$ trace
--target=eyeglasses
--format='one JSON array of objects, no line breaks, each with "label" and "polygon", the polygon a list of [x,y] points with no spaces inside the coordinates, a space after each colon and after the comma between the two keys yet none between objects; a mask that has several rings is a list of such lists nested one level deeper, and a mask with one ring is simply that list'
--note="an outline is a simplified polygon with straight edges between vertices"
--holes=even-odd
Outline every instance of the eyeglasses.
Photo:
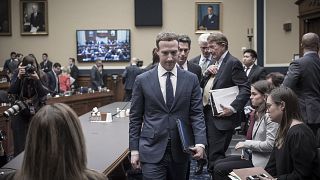
[{"label": "eyeglasses", "polygon": [[210,48],[208,47],[199,47],[203,50],[208,50]]}]

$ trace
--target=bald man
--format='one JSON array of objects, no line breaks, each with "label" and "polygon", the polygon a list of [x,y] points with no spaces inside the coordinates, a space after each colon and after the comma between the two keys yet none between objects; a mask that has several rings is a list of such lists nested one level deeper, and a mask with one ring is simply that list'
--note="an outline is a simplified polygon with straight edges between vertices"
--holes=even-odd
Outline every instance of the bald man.
[{"label": "bald man", "polygon": [[298,59],[299,60],[294,60],[290,65],[286,76],[284,80],[283,85],[289,87],[294,90],[297,95],[299,99],[299,103],[302,114],[304,121],[313,131],[315,135],[320,126],[320,115],[319,117],[320,103],[320,59],[318,54],[319,50],[319,36],[314,33],[308,33],[303,35],[301,42],[301,46],[303,49],[304,56]]}]

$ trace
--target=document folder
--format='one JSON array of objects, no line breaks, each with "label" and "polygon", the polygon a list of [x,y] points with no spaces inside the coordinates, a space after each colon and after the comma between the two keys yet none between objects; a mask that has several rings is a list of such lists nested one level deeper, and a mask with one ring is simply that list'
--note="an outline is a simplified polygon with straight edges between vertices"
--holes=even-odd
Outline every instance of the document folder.
[{"label": "document folder", "polygon": [[179,119],[176,120],[176,121],[179,134],[182,146],[183,151],[187,153],[192,154],[192,151],[189,149],[192,147],[194,147],[194,138],[191,127],[190,125],[189,127],[186,123]]},{"label": "document folder", "polygon": [[238,86],[234,86],[227,88],[210,90],[209,92],[210,94],[210,100],[214,115],[218,115],[218,114],[223,112],[223,110],[220,105],[226,106],[230,106],[230,105],[236,98],[239,93],[239,89]]}]

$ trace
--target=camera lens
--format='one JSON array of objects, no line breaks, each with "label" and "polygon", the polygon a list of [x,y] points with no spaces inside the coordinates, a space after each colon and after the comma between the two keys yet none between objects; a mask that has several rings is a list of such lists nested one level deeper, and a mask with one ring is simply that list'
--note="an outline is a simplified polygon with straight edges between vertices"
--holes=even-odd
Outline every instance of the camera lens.
[{"label": "camera lens", "polygon": [[7,110],[3,112],[3,115],[7,118],[13,115],[18,112],[19,112],[20,108],[19,106],[15,104],[16,105],[14,105]]}]

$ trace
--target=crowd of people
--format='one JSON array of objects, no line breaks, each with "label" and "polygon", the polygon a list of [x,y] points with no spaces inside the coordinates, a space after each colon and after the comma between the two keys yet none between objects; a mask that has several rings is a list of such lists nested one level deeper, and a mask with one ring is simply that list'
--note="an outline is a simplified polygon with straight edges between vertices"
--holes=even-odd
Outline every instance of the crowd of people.
[{"label": "crowd of people", "polygon": [[[230,172],[234,169],[257,167],[262,167],[276,179],[320,179],[317,148],[319,148],[320,124],[318,113],[320,109],[320,79],[319,36],[313,32],[303,35],[301,42],[303,57],[291,63],[286,75],[276,72],[267,73],[266,69],[256,64],[258,55],[254,49],[245,49],[242,60],[233,56],[229,50],[229,39],[221,32],[200,35],[198,41],[200,56],[188,58],[191,46],[191,39],[186,35],[179,35],[169,32],[158,33],[156,40],[156,47],[152,50],[153,62],[143,70],[137,66],[138,58],[133,58],[122,74],[126,93],[124,101],[131,101],[129,129],[129,145],[131,166],[135,169],[141,169],[143,179],[190,179],[190,156],[197,161],[196,175],[201,174],[205,165],[212,179],[227,179]],[[11,85],[9,92],[31,104],[34,108],[34,114],[28,114],[28,121],[19,122],[19,117],[13,117],[12,128],[14,130],[15,154],[19,153],[25,148],[25,158],[21,170],[14,174],[14,178],[27,177],[26,179],[45,179],[52,174],[52,169],[56,169],[60,177],[70,179],[99,179],[100,175],[86,169],[86,156],[81,128],[76,115],[68,106],[61,104],[45,106],[44,100],[48,92],[56,93],[69,91],[72,84],[77,87],[77,78],[79,71],[73,58],[69,58],[67,67],[61,67],[60,63],[52,63],[45,52],[42,56],[43,61],[39,64],[32,54],[18,60],[15,53],[11,53],[11,58],[5,62],[4,70],[10,75]],[[217,105],[210,96],[212,91],[236,86],[239,91],[231,103],[227,105],[218,104],[223,111],[217,113]],[[226,156],[235,128],[241,124],[247,140],[237,142],[235,149],[244,151],[243,155]],[[92,68],[90,73],[92,88],[97,90],[104,86],[103,75],[103,64],[99,59]],[[177,118],[190,131],[195,145],[186,150],[182,145],[181,134],[176,123]],[[58,154],[41,147],[51,147],[62,142],[68,141],[72,144],[69,148],[69,143],[62,143],[70,153],[79,155],[69,157],[64,154],[50,157],[50,153]],[[58,159],[67,166],[62,167],[44,163],[45,158]],[[65,128],[55,134],[47,134],[57,126]],[[43,166],[38,172],[29,167],[40,164]],[[61,139],[61,137],[68,137],[69,131],[78,135],[71,138]],[[41,149],[38,159],[34,156],[35,149]],[[49,141],[43,140],[44,136],[50,136]],[[273,179],[273,177],[260,177],[260,179]],[[33,71],[27,69],[30,63]],[[54,111],[55,116],[47,116]],[[71,153],[81,149],[81,153]],[[79,167],[70,166],[76,163]]]}]

